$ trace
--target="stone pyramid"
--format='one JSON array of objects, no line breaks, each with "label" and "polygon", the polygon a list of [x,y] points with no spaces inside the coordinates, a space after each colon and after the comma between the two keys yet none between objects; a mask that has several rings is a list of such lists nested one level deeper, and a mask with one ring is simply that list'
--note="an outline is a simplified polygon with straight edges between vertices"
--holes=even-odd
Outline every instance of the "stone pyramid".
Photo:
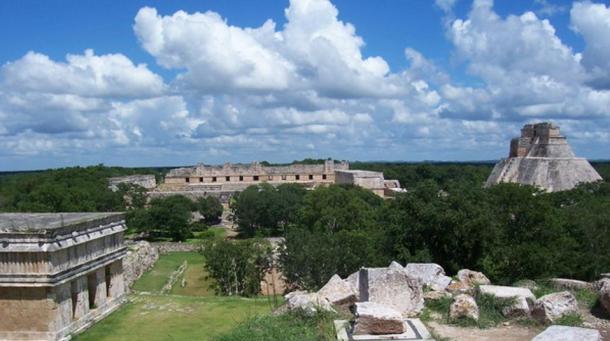
[{"label": "stone pyramid", "polygon": [[560,134],[559,127],[551,123],[546,122],[534,124],[526,124],[521,130],[521,137],[512,139],[511,141],[509,157],[498,162],[486,182],[486,187],[502,182],[510,182],[536,186],[550,192],[562,191],[571,189],[580,183],[594,182],[602,179],[601,177],[586,159],[576,157],[567,142],[565,137]]}]

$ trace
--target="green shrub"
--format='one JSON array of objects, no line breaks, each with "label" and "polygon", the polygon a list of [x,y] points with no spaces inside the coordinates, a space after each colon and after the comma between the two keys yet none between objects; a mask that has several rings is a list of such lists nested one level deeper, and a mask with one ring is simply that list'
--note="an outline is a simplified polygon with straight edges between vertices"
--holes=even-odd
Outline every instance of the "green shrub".
[{"label": "green shrub", "polygon": [[453,301],[453,297],[442,297],[442,298],[435,300],[427,300],[425,303],[427,308],[428,308],[433,311],[440,313],[446,316],[448,315],[450,307]]},{"label": "green shrub", "polygon": [[204,218],[205,222],[210,224],[215,223],[219,221],[222,215],[223,211],[223,207],[219,199],[215,197],[209,196],[198,199],[196,205],[197,209]]},{"label": "green shrub", "polygon": [[207,232],[209,228],[209,227],[205,222],[201,221],[194,221],[196,222],[191,222],[190,225],[191,231],[196,232]]},{"label": "green shrub", "polygon": [[579,314],[575,313],[573,314],[567,314],[556,320],[554,324],[558,325],[571,326],[582,326],[583,321],[581,316]]},{"label": "green shrub", "polygon": [[475,297],[476,302],[479,309],[479,320],[477,321],[473,319],[464,317],[456,319],[449,319],[448,312],[452,300],[451,298],[448,305],[446,301],[438,304],[434,307],[447,316],[447,322],[464,327],[470,327],[475,326],[479,328],[487,328],[495,326],[503,322],[509,320],[502,314],[502,310],[506,307],[510,306],[514,303],[514,299],[508,299],[498,298],[492,295],[486,294],[477,294]]},{"label": "green shrub", "polygon": [[536,288],[532,291],[536,298],[539,298],[548,294],[554,293],[559,291],[547,280],[543,280],[536,282],[538,283]]},{"label": "green shrub", "polygon": [[589,289],[579,289],[581,290],[577,290],[573,291],[574,294],[578,302],[583,305],[590,309],[594,308],[599,298],[599,294],[595,290]]},{"label": "green shrub", "polygon": [[217,294],[226,295],[254,296],[260,293],[260,283],[263,278],[265,273],[270,269],[271,263],[271,248],[269,242],[262,240],[241,240],[233,241],[213,239],[204,242],[202,250],[204,256],[206,260],[205,267],[210,276],[214,279],[213,285]]}]

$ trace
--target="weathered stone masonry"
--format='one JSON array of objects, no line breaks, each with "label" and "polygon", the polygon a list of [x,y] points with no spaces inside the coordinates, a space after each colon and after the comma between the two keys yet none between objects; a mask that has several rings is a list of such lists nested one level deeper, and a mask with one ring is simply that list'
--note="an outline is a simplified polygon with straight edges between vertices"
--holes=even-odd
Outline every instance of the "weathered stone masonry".
[{"label": "weathered stone masonry", "polygon": [[33,214],[7,213],[0,216],[0,340],[60,340],[75,332],[82,330],[111,312],[123,302],[125,295],[122,261],[126,251],[123,241],[123,234],[125,230],[124,215],[120,213],[37,213]]},{"label": "weathered stone masonry", "polygon": [[521,136],[511,140],[509,157],[498,162],[486,182],[486,187],[503,182],[510,182],[536,186],[548,192],[562,191],[571,189],[581,183],[595,182],[602,179],[586,159],[576,157],[569,145],[565,137],[561,135],[559,127],[549,122],[533,124],[527,124],[521,130]]},{"label": "weathered stone masonry", "polygon": [[391,197],[397,192],[404,191],[397,180],[385,180],[381,172],[349,170],[349,164],[345,161],[338,163],[330,159],[321,164],[293,164],[285,166],[264,166],[257,162],[248,165],[227,163],[222,166],[211,166],[202,164],[192,167],[172,169],[165,177],[165,181],[147,194],[152,198],[176,194],[183,195],[193,199],[206,196],[216,196],[225,204],[234,193],[245,190],[249,186],[261,183],[267,183],[275,186],[285,183],[297,183],[309,188],[334,184],[353,184],[370,190],[382,197]]}]

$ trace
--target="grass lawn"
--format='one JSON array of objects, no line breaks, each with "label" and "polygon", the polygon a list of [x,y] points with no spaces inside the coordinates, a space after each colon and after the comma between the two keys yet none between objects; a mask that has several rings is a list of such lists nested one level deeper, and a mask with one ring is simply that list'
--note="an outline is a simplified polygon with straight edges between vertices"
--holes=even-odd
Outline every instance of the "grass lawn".
[{"label": "grass lawn", "polygon": [[[207,273],[204,268],[204,259],[202,255],[195,253],[195,256],[191,256],[188,252],[188,266],[183,275],[178,280],[172,289],[171,294],[191,296],[205,296],[214,295],[214,290],[210,286],[212,279],[206,279]],[[182,288],[181,284],[183,278],[186,279],[186,286]]]},{"label": "grass lawn", "polygon": [[175,340],[210,340],[233,329],[246,320],[270,312],[271,308],[268,298],[258,298],[254,299],[234,297],[221,297],[213,296],[203,297],[167,295],[132,295],[132,301],[73,340],[77,341],[126,340],[133,341],[144,340],[148,341]]},{"label": "grass lawn", "polygon": [[[134,285],[136,291],[146,291],[151,293],[134,293],[130,295],[130,302],[85,332],[75,337],[76,341],[103,340],[144,340],[148,341],[165,340],[211,340],[241,325],[244,321],[264,315],[271,311],[272,298],[261,297],[257,298],[224,297],[214,296],[213,290],[209,289],[209,280],[205,280],[204,259],[201,254],[194,252],[175,252],[162,255],[151,271],[143,275]],[[170,295],[157,294],[166,282],[169,275],[181,265],[186,259],[188,266],[183,276],[186,278],[186,285],[183,289],[180,285],[182,278],[179,278]]]},{"label": "grass lawn", "polygon": [[203,272],[203,256],[196,252],[175,252],[162,255],[150,271],[146,273],[134,284],[133,289],[137,291],[157,292],[161,290],[163,286],[166,282],[170,274],[175,270],[186,260],[190,266],[192,264],[196,267],[200,267]]},{"label": "grass lawn", "polygon": [[223,227],[211,227],[204,231],[199,231],[193,232],[193,238],[186,239],[186,243],[193,244],[199,244],[202,240],[211,239],[224,239],[226,236],[226,232],[227,230]]}]

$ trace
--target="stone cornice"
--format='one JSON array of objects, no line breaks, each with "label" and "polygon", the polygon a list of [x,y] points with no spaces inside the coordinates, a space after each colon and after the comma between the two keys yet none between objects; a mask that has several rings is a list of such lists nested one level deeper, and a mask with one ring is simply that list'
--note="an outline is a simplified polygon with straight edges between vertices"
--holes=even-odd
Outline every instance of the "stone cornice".
[{"label": "stone cornice", "polygon": [[57,273],[4,273],[0,273],[0,287],[12,286],[23,287],[36,287],[55,286],[71,280],[75,278],[98,268],[109,264],[124,257],[127,252],[127,246],[122,247],[95,259],[78,265]]}]

